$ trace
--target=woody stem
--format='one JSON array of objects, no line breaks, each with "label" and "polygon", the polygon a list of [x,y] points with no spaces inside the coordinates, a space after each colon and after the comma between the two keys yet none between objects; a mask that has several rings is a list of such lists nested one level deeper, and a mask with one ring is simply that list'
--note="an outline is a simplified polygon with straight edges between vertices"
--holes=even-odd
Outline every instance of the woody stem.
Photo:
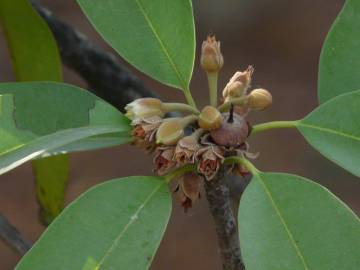
[{"label": "woody stem", "polygon": [[218,241],[222,262],[223,270],[244,270],[245,268],[241,260],[239,240],[236,220],[230,204],[230,192],[229,187],[226,182],[225,171],[223,167],[214,179],[210,181],[205,180],[205,187],[206,195],[211,213],[215,224]]}]

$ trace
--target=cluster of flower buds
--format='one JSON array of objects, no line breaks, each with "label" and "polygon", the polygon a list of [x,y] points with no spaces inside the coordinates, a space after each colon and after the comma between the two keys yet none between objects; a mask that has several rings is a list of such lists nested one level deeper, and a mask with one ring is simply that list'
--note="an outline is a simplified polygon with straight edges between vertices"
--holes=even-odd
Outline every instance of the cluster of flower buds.
[{"label": "cluster of flower buds", "polygon": [[[153,163],[155,167],[154,171],[160,175],[165,175],[185,165],[191,164],[197,171],[184,174],[178,181],[176,191],[181,202],[185,209],[189,208],[200,196],[200,186],[202,177],[209,181],[213,180],[223,166],[225,158],[229,156],[239,156],[249,158],[256,158],[248,152],[249,147],[246,141],[251,132],[251,127],[245,118],[248,111],[253,110],[262,110],[268,107],[272,102],[271,94],[263,89],[256,89],[247,94],[254,70],[251,66],[244,71],[235,73],[223,90],[223,104],[219,105],[206,106],[200,111],[190,105],[175,103],[164,103],[160,100],[155,98],[146,98],[138,99],[126,106],[126,116],[132,120],[133,127],[132,134],[134,139],[133,143],[150,153],[154,153]],[[209,36],[202,46],[201,66],[209,76],[217,75],[224,63],[223,57],[220,50],[220,44],[213,36]],[[229,170],[242,176],[247,173],[246,169],[239,165],[228,165]],[[177,111],[187,112],[186,116],[165,118],[166,112]],[[217,81],[209,80],[209,84]]]}]

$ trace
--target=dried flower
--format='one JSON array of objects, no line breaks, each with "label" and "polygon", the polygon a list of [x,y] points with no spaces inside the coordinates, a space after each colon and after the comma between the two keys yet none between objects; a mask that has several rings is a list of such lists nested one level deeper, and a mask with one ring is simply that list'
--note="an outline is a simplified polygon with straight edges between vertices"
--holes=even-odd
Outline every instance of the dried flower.
[{"label": "dried flower", "polygon": [[250,108],[254,109],[255,110],[263,110],[270,106],[272,103],[272,95],[267,90],[263,89],[254,89],[249,95],[249,101],[248,103]]},{"label": "dried flower", "polygon": [[182,204],[183,207],[185,212],[186,212],[188,208],[191,208],[193,203],[197,201],[200,197],[200,193],[201,181],[200,177],[195,173],[186,173],[178,180],[178,184],[175,190],[178,196],[178,198]]},{"label": "dried flower", "polygon": [[153,161],[155,166],[154,172],[155,171],[158,175],[163,175],[169,172],[176,164],[176,163],[173,159],[175,147],[172,146],[168,147],[158,147],[156,150]]},{"label": "dried flower", "polygon": [[212,180],[220,169],[220,167],[224,160],[223,156],[224,152],[223,148],[220,147],[215,145],[210,145],[204,147],[197,152],[196,159],[199,161],[197,169],[200,174],[204,175],[207,180]]},{"label": "dried flower", "polygon": [[201,129],[199,129],[189,136],[184,137],[178,141],[177,145],[175,149],[175,153],[174,158],[176,162],[180,165],[182,165],[195,162],[195,156],[196,152],[200,149],[199,138],[203,133],[205,131]]},{"label": "dried flower", "polygon": [[206,106],[201,112],[199,116],[198,123],[201,128],[205,130],[210,130],[215,129],[220,127],[222,123],[222,116],[220,112],[219,112],[217,108],[210,106]]},{"label": "dried flower", "polygon": [[156,98],[140,98],[126,105],[125,110],[127,111],[125,115],[130,119],[133,120],[147,118],[156,116],[161,117],[165,116],[165,112],[162,107],[162,101]]},{"label": "dried flower", "polygon": [[133,120],[132,124],[134,127],[131,133],[131,134],[134,138],[134,140],[133,144],[149,152],[152,152],[155,148],[156,147],[155,140],[156,133],[158,128],[162,122],[162,118],[155,116],[149,118],[143,119],[139,119]]},{"label": "dried flower", "polygon": [[237,71],[229,81],[225,87],[222,94],[225,102],[229,101],[232,98],[239,97],[245,95],[248,88],[249,88],[251,81],[251,77],[254,71],[254,67],[250,66],[243,72]]},{"label": "dried flower", "polygon": [[214,35],[210,35],[206,38],[208,39],[202,43],[202,49],[200,63],[202,68],[207,72],[218,72],[222,67],[224,63],[223,57],[220,50],[220,42],[216,41],[216,39]]}]

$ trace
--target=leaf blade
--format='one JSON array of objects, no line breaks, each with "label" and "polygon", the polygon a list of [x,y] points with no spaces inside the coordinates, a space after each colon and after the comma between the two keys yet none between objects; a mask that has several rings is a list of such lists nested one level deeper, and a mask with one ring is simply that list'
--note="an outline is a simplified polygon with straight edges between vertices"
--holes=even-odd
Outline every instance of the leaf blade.
[{"label": "leaf blade", "polygon": [[360,79],[358,75],[358,71],[360,68],[360,57],[358,52],[360,51],[360,40],[358,37],[358,30],[360,27],[360,3],[356,0],[347,0],[344,5],[344,6],[332,26],[327,36],[322,49],[319,66],[318,93],[320,103],[324,103],[332,98],[344,93],[360,89]]},{"label": "leaf blade", "polygon": [[246,269],[253,270],[291,269],[298,270],[317,269],[322,270],[333,270],[341,268],[352,270],[358,269],[360,262],[358,255],[360,250],[360,221],[349,208],[326,189],[311,181],[298,176],[280,173],[258,173],[246,189],[241,200],[239,212],[239,228],[242,253],[245,261]]},{"label": "leaf blade", "polygon": [[303,119],[297,122],[296,126],[308,142],[317,150],[326,157],[340,166],[357,176],[360,176],[360,169],[358,165],[360,158],[360,120],[359,122],[360,109],[358,104],[360,104],[360,91],[356,91],[341,95],[325,103],[316,109]]},{"label": "leaf blade", "polygon": [[[119,1],[109,0],[101,2],[87,0],[77,0],[80,6],[90,21],[106,41],[123,57],[131,64],[146,74],[161,82],[174,87],[187,91],[191,77],[193,69],[195,54],[195,35],[194,24],[191,1],[185,0],[165,1],[161,0],[149,1],[134,0],[136,1],[124,0]],[[114,33],[122,33],[121,36]]]},{"label": "leaf blade", "polygon": [[[0,16],[11,56],[13,67],[17,81],[30,81],[45,80],[62,81],[62,72],[59,52],[54,38],[47,25],[27,0],[0,0]],[[33,171],[35,178],[36,193],[37,201],[40,206],[40,219],[43,224],[47,225],[60,212],[64,205],[65,187],[69,179],[69,156],[63,155],[34,160],[32,164]]]},{"label": "leaf blade", "polygon": [[[135,176],[109,181],[92,188],[81,196],[64,210],[60,216],[52,223],[44,234],[25,257],[21,260],[16,269],[20,270],[31,269],[99,269],[148,269],[160,241],[171,212],[171,199],[166,182],[162,177],[139,177]],[[69,249],[69,240],[73,243]]]},{"label": "leaf blade", "polygon": [[[7,160],[12,160],[8,157],[14,154],[14,158],[20,152],[27,157],[31,158],[45,153],[45,150],[55,150],[60,147],[64,151],[64,146],[68,143],[73,143],[77,141],[70,138],[63,139],[57,133],[61,131],[71,134],[73,129],[82,128],[88,128],[88,132],[81,131],[76,137],[78,141],[92,136],[105,134],[106,136],[112,137],[115,144],[127,142],[126,138],[130,138],[129,133],[131,127],[128,119],[113,107],[85,90],[76,87],[61,83],[47,82],[31,82],[29,83],[6,83],[0,84],[0,95],[3,94],[1,99],[0,130],[2,141],[0,145],[0,164],[2,159]],[[96,141],[102,141],[101,135],[94,138],[81,149],[92,149],[94,142],[96,147],[102,146]],[[2,172],[15,167],[5,162],[2,163],[4,167]],[[59,144],[52,144],[48,141],[52,136],[58,140]],[[91,132],[92,127],[95,131],[97,127],[100,127],[99,131]],[[115,135],[106,135],[107,133],[116,133]],[[110,127],[102,130],[101,127]],[[41,149],[46,146],[48,149]],[[29,143],[29,147],[25,146]]]}]

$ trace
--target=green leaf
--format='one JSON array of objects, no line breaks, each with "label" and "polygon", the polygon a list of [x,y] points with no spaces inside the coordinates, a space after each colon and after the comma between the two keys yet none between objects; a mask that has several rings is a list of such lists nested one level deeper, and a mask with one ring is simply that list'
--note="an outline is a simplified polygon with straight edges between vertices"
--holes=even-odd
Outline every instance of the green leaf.
[{"label": "green leaf", "polygon": [[[33,157],[45,154],[46,151],[55,150],[66,145],[88,137],[105,134],[109,137],[114,137],[115,132],[121,139],[117,142],[123,142],[129,139],[129,132],[131,128],[129,120],[113,107],[85,90],[72,86],[60,83],[40,82],[33,82],[29,83],[8,83],[0,84],[0,94],[8,94],[1,99],[0,132],[1,143],[0,146],[0,174],[21,163],[20,161],[11,166],[6,162],[15,161],[19,156],[18,152],[23,153],[21,158],[28,157]],[[71,132],[77,133],[79,130],[73,130],[82,127],[88,127],[87,131],[71,138]],[[61,138],[60,131],[64,131],[70,138]],[[101,141],[103,137],[92,137],[96,144],[96,139]],[[91,148],[92,144],[89,143],[85,146]],[[91,131],[98,126],[99,130]]]},{"label": "green leaf", "polygon": [[67,184],[69,180],[69,155],[65,154],[61,154],[57,155],[38,159],[32,161],[32,165],[36,186],[36,197],[40,206],[39,217],[40,221],[45,225],[50,224],[56,216],[58,216],[63,209],[65,204],[65,193]]},{"label": "green leaf", "polygon": [[355,175],[360,177],[360,168],[359,164],[360,160],[360,90],[354,92],[341,95],[323,104],[303,119],[296,123],[297,127],[309,143],[317,150],[329,159]]},{"label": "green leaf", "polygon": [[122,269],[141,270],[148,269],[150,265],[168,222],[171,210],[171,199],[165,179],[161,177],[147,177],[135,176],[106,182],[92,188],[67,207],[52,223],[34,246],[23,258],[17,266],[16,270],[50,270],[73,270]]},{"label": "green leaf", "polygon": [[298,270],[336,270],[340,269],[353,270],[358,270],[360,266],[360,221],[348,207],[325,188],[307,179],[293,175],[278,173],[259,173],[254,175],[253,179],[245,191],[241,199],[238,218],[241,248],[243,258],[247,270],[281,270],[285,269]]},{"label": "green leaf", "polygon": [[195,38],[194,23],[192,9],[192,4],[190,0],[154,0],[150,1],[140,0],[106,0],[102,1],[90,0],[78,0],[79,4],[86,15],[97,30],[102,36],[120,55],[137,68],[148,75],[168,85],[188,91],[193,68],[195,52]]},{"label": "green leaf", "polygon": [[359,34],[360,24],[360,1],[356,0],[347,0],[342,10],[335,21],[326,39],[321,54],[319,68],[318,92],[320,104],[332,98],[344,93],[360,89],[360,78],[359,74],[360,66],[360,38]]},{"label": "green leaf", "polygon": [[43,80],[54,81],[62,81],[61,61],[56,43],[47,25],[31,6],[28,0],[0,0],[0,19],[6,36],[6,40],[11,54],[14,71],[18,81],[39,81]]},{"label": "green leaf", "polygon": [[[62,68],[58,48],[50,30],[47,25],[32,7],[30,3],[26,0],[0,0],[0,18],[5,33],[6,39],[12,57],[12,63],[17,81],[28,81],[47,80],[62,81]],[[37,200],[40,205],[40,218],[43,224],[47,225],[60,212],[64,205],[64,199],[65,187],[69,178],[69,158],[66,154],[55,157],[49,157],[45,159],[34,160],[32,163],[35,179]]]}]

